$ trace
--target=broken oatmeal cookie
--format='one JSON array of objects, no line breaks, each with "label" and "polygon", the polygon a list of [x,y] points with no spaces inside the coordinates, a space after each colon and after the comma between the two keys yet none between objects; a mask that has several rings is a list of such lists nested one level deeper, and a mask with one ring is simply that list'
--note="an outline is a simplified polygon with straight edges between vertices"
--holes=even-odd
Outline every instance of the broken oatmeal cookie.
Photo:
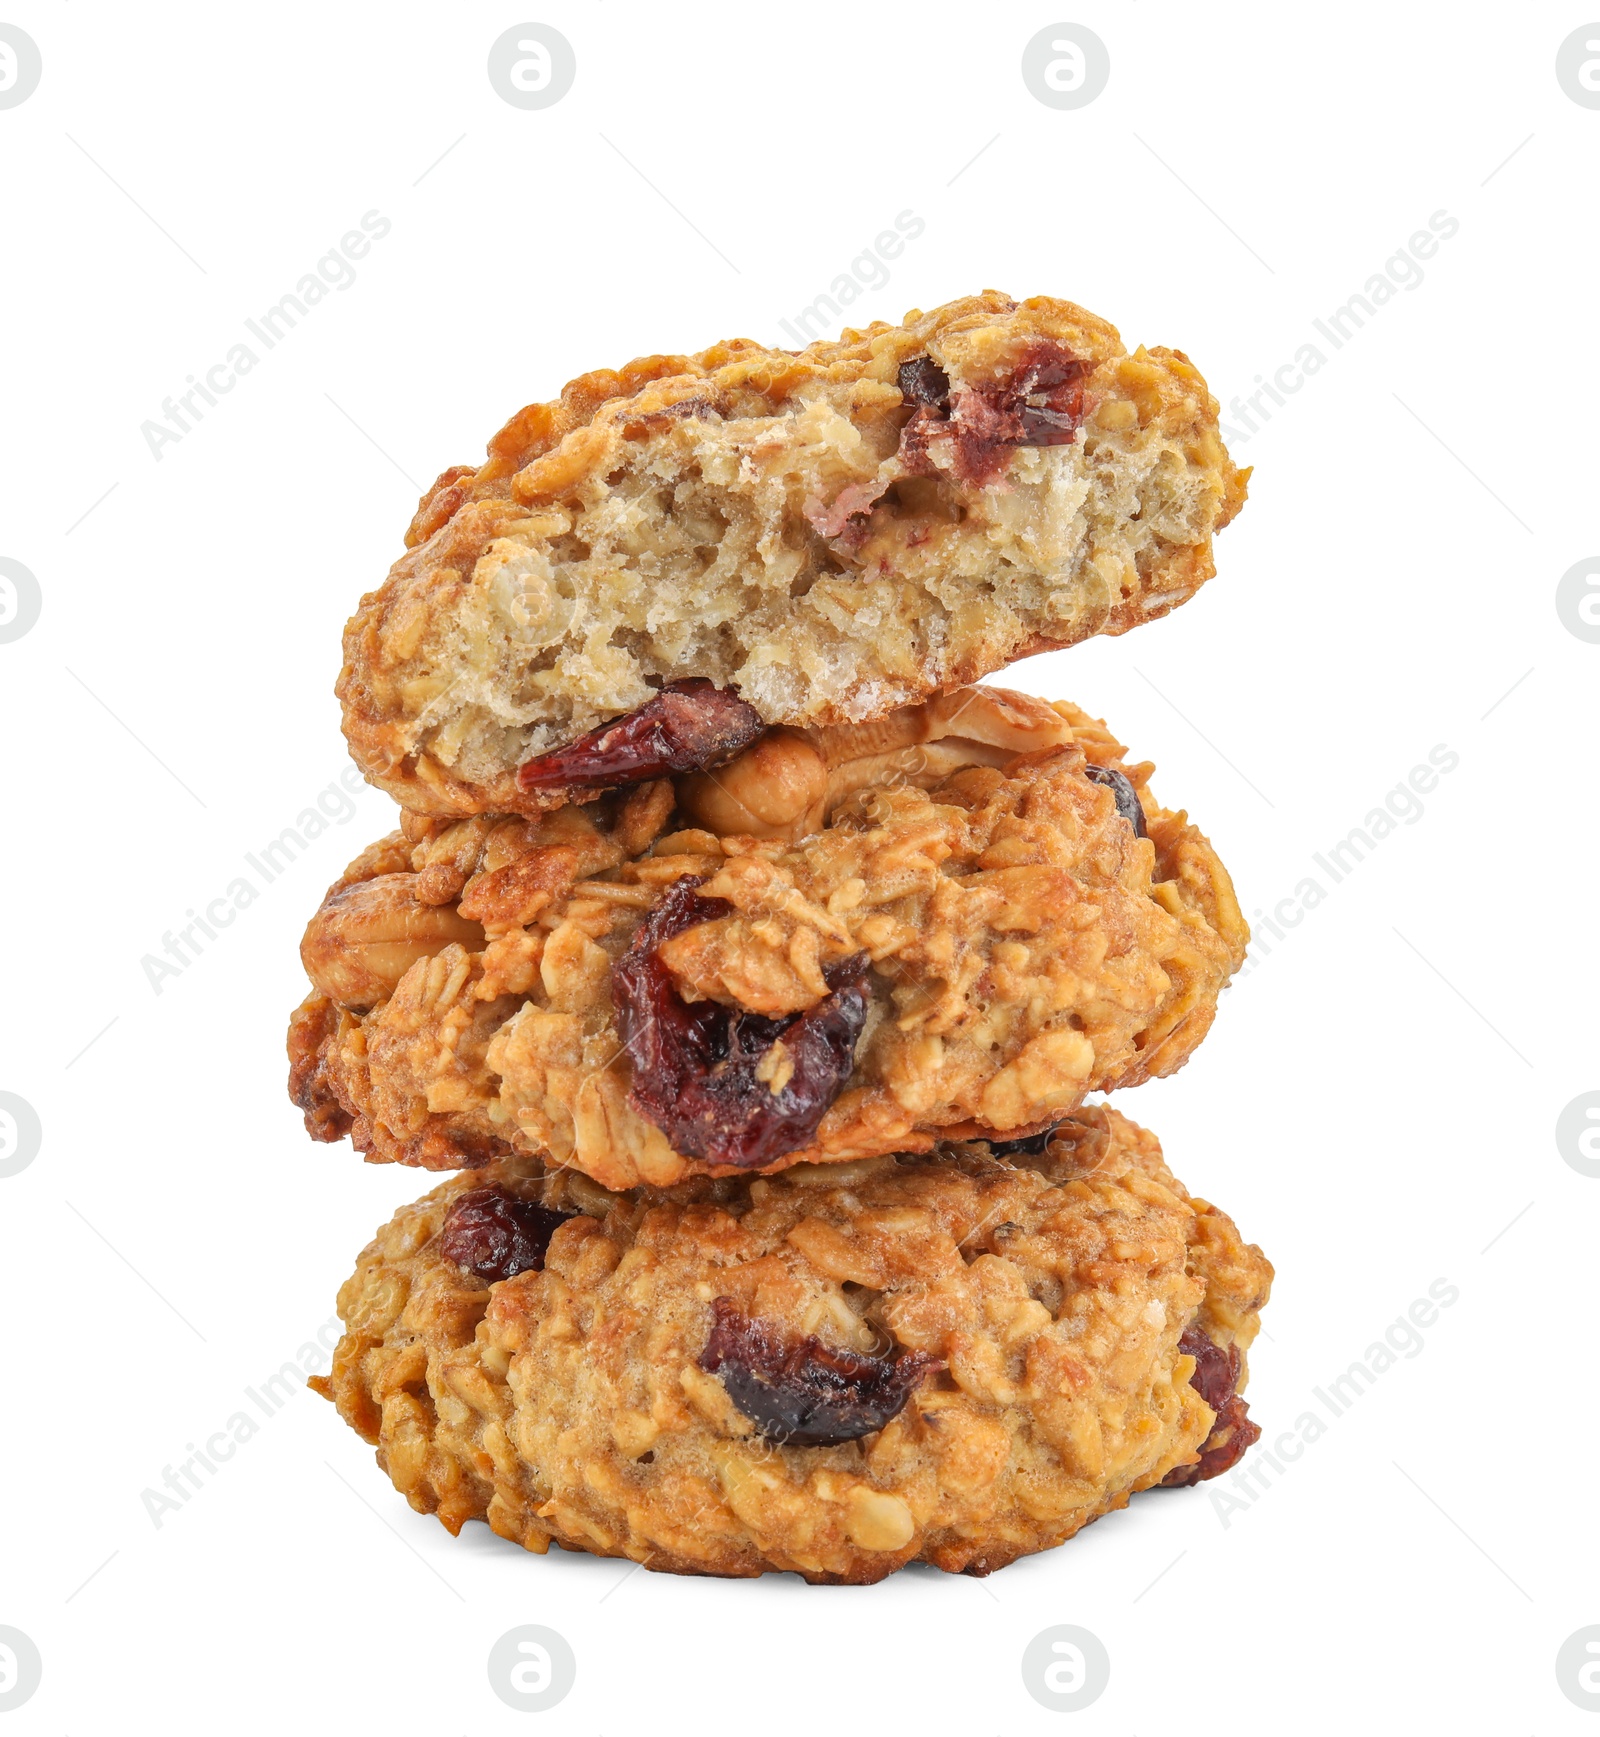
[{"label": "broken oatmeal cookie", "polygon": [[[1213,573],[1211,538],[1243,505],[1246,483],[1219,438],[1217,405],[1195,367],[1175,349],[1126,351],[1114,327],[1067,301],[985,293],[791,353],[736,339],[693,356],[654,356],[574,380],[556,401],[524,408],[491,441],[486,463],[446,470],[419,506],[404,555],[348,623],[339,689],[348,744],[364,774],[412,811],[446,817],[537,812],[615,779],[598,766],[620,753],[674,774],[730,758],[759,726],[864,723],[1033,653],[1130,628],[1186,602]],[[716,696],[697,708],[680,690]]]}]

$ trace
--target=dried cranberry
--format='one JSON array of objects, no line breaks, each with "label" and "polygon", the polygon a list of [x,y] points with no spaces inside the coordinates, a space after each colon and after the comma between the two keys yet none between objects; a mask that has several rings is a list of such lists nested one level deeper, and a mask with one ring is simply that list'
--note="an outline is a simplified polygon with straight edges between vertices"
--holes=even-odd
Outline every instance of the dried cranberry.
[{"label": "dried cranberry", "polygon": [[[865,959],[858,954],[824,970],[831,993],[805,1013],[774,1020],[710,1000],[686,1003],[658,955],[661,944],[695,925],[729,914],[728,902],[699,896],[700,876],[678,879],[643,920],[629,949],[612,970],[619,1029],[634,1066],[630,1102],[668,1137],[677,1152],[720,1165],[756,1167],[806,1145],[852,1071],[855,1045],[866,1018]],[[763,1058],[781,1038],[793,1072],[776,1093],[757,1074]]]},{"label": "dried cranberry", "polygon": [[529,759],[517,771],[521,788],[614,786],[715,766],[733,757],[764,731],[765,725],[758,712],[731,689],[721,689],[701,677],[668,684],[648,703],[553,751]]},{"label": "dried cranberry", "polygon": [[1093,371],[1093,365],[1048,340],[1039,340],[1025,352],[1012,380],[1008,402],[1014,403],[1021,425],[1022,437],[1018,444],[1041,446],[1072,443],[1084,413],[1083,383]]},{"label": "dried cranberry", "polygon": [[1196,1464],[1176,1468],[1162,1480],[1163,1487],[1184,1487],[1212,1478],[1232,1468],[1261,1434],[1259,1426],[1249,1419],[1247,1403],[1235,1392],[1243,1360],[1236,1344],[1224,1351],[1197,1327],[1186,1328],[1179,1342],[1179,1352],[1196,1360],[1190,1383],[1217,1416]]},{"label": "dried cranberry", "polygon": [[[1094,367],[1052,340],[1040,338],[1023,350],[1009,374],[997,381],[964,386],[950,394],[948,377],[925,357],[900,366],[899,388],[917,407],[901,435],[900,458],[911,474],[927,474],[936,469],[928,453],[928,442],[939,424],[946,423],[954,443],[954,471],[961,481],[981,486],[997,478],[1015,447],[1072,444],[1087,409],[1084,384]],[[945,382],[941,392],[931,375]]]},{"label": "dried cranberry", "polygon": [[1225,1351],[1214,1343],[1201,1329],[1192,1325],[1185,1329],[1179,1344],[1180,1354],[1195,1358],[1195,1367],[1189,1382],[1208,1406],[1219,1414],[1233,1394],[1239,1371],[1241,1359],[1237,1346],[1231,1346]]},{"label": "dried cranberry", "polygon": [[485,1187],[462,1193],[451,1205],[438,1245],[443,1258],[493,1283],[526,1271],[541,1271],[551,1237],[559,1224],[576,1215],[526,1201],[498,1187]]},{"label": "dried cranberry", "polygon": [[950,382],[948,374],[925,354],[900,365],[897,372],[897,382],[903,397],[916,406],[930,408],[947,414],[949,409]]},{"label": "dried cranberry", "polygon": [[901,433],[898,454],[910,474],[931,474],[936,468],[928,455],[928,441],[948,420],[950,409],[950,382],[947,373],[925,355],[899,365],[897,376],[898,385],[904,399],[913,406],[913,413]]},{"label": "dried cranberry", "polygon": [[1139,797],[1131,782],[1122,772],[1090,762],[1085,767],[1086,776],[1093,782],[1111,790],[1118,814],[1132,825],[1136,837],[1147,837],[1145,817]]},{"label": "dried cranberry", "polygon": [[872,1357],[828,1347],[814,1336],[785,1343],[764,1324],[748,1317],[726,1297],[713,1301],[714,1327],[698,1365],[706,1372],[719,1375],[731,1400],[766,1440],[797,1447],[837,1445],[878,1431],[903,1409],[911,1393],[929,1371],[944,1367],[940,1360],[924,1353],[904,1352],[896,1359]]}]

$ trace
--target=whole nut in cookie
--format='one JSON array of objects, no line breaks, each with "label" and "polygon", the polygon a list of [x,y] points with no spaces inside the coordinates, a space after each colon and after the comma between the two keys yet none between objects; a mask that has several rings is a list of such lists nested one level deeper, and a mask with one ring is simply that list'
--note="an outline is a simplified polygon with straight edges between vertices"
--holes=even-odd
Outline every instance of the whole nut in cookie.
[{"label": "whole nut in cookie", "polygon": [[998,766],[1021,754],[1071,743],[1073,726],[1055,708],[1030,696],[996,688],[961,687],[866,723],[825,726],[807,730],[774,729],[714,772],[698,772],[677,780],[679,810],[695,825],[721,836],[798,839],[823,827],[835,809],[858,790],[899,784],[929,790],[966,766]]},{"label": "whole nut in cookie", "polygon": [[414,895],[412,875],[396,873],[347,886],[328,899],[309,923],[301,944],[301,958],[310,979],[321,992],[348,1008],[367,1008],[386,1000],[412,964],[454,942],[480,948],[484,943],[483,926],[460,915],[455,906],[423,903]]}]

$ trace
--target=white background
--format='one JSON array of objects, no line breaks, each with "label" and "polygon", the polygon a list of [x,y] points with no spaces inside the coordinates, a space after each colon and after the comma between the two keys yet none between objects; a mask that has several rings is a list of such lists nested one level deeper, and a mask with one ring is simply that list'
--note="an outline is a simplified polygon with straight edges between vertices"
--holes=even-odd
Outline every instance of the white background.
[{"label": "white background", "polygon": [[[1165,1729],[1584,1731],[1553,1670],[1560,1642],[1595,1621],[1595,1264],[1600,1184],[1561,1162],[1553,1131],[1563,1105],[1595,1087],[1595,684],[1600,655],[1557,618],[1558,577],[1597,549],[1594,331],[1600,118],[1557,85],[1556,48],[1589,14],[1569,7],[893,5],[165,6],[8,4],[44,56],[38,92],[0,117],[1,553],[30,567],[44,594],[39,625],[0,651],[7,991],[0,1081],[43,1118],[42,1154],[0,1185],[0,1618],[38,1644],[45,1680],[9,1732],[335,1729],[618,1732],[669,1719],[694,1729],[1156,1732]],[[1280,901],[1438,743],[1460,766],[1236,987],[1190,1068],[1125,1099],[1192,1187],[1224,1204],[1279,1268],[1249,1394],[1271,1442],[1437,1278],[1460,1298],[1267,1492],[1223,1523],[1206,1489],[1152,1497],[984,1583],[915,1569],[868,1590],[676,1579],[556,1551],[543,1559],[411,1513],[325,1403],[301,1391],[159,1530],[140,1497],[323,1324],[361,1243],[428,1179],[307,1142],[283,1092],[283,1025],[304,988],[295,943],[325,884],[393,815],[370,791],[158,996],[140,965],[346,766],[332,691],[341,622],[394,557],[420,487],[578,371],[739,334],[770,341],[906,209],[927,227],[849,312],[855,324],[986,287],[1075,298],[1139,341],[1183,347],[1226,403],[1281,365],[1437,211],[1460,223],[1425,268],[1234,453],[1256,467],[1248,510],[1218,541],[1219,577],[1169,620],[1018,668],[1011,680],[1102,713],[1220,846],[1249,912]],[[358,270],[157,462],[139,430],[372,209],[393,223]],[[507,106],[485,77],[489,42],[529,17],[557,26],[578,56],[571,94],[542,113]],[[484,1660],[509,1626],[555,1626],[579,1659],[571,1697],[532,1719],[493,1698]],[[1087,1626],[1111,1653],[1110,1689],[1082,1714],[1046,1712],[1023,1690],[1022,1649],[1053,1623]],[[1062,17],[1098,31],[1112,56],[1105,94],[1073,113],[1036,102],[1018,72],[1024,43]]]}]

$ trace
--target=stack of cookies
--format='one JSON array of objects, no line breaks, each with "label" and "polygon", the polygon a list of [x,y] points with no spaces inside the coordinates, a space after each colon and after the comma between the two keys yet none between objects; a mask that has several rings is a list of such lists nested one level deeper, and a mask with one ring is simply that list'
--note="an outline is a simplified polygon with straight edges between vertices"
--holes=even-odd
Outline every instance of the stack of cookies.
[{"label": "stack of cookies", "polygon": [[352,862],[310,922],[301,951],[314,988],[290,1023],[291,1093],[313,1137],[449,1175],[379,1232],[339,1294],[345,1333],[323,1391],[412,1504],[456,1531],[471,1518],[539,1553],[556,1543],[678,1572],[872,1582],[913,1560],[979,1575],[1054,1544],[1151,1486],[1191,1484],[1229,1468],[1257,1435],[1239,1391],[1272,1269],[1226,1215],[1176,1181],[1154,1136],[1091,1097],[1172,1073],[1198,1045],[1249,938],[1226,871],[1202,833],[1150,791],[1151,769],[1077,706],[976,683],[1019,657],[1133,627],[1186,601],[1213,572],[1211,539],[1244,501],[1204,380],[1179,351],[1125,351],[1114,329],[1070,303],[987,293],[791,354],[739,341],[587,375],[507,423],[481,466],[447,470],[422,502],[402,557],[349,623],[339,693],[356,764],[401,805],[399,827]]}]

